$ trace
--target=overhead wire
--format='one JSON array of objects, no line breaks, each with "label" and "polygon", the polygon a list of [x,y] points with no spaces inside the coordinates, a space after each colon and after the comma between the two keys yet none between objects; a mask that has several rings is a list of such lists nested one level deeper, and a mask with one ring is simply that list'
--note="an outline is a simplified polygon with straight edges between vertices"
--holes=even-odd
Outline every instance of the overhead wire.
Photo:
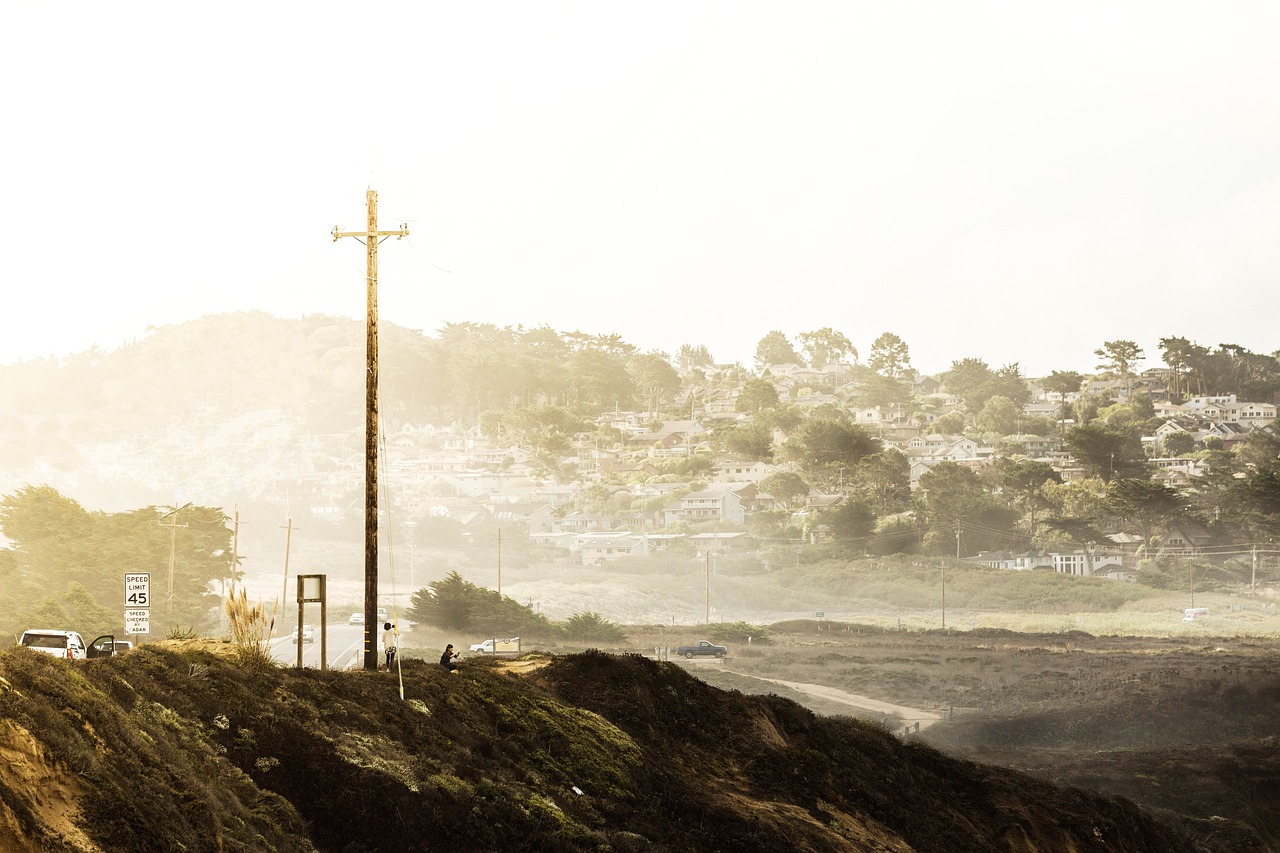
[{"label": "overhead wire", "polygon": [[[393,543],[390,493],[388,484],[389,474],[387,466],[386,436],[380,422],[378,428],[378,439],[381,445],[379,457],[381,472],[380,481],[383,497],[379,505],[385,505],[384,515],[387,522],[385,534],[387,549],[388,570],[391,576],[392,595],[390,613],[393,636],[396,641],[396,653],[394,657],[398,682],[400,700],[405,700],[404,684],[399,647],[398,595],[397,590]],[[379,386],[378,393],[378,408],[382,410],[381,390]]]}]

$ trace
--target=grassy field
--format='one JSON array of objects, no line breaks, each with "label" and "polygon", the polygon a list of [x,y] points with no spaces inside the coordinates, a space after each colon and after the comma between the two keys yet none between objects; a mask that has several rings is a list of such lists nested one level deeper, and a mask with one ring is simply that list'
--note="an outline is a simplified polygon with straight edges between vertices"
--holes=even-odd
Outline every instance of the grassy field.
[{"label": "grassy field", "polygon": [[[758,559],[722,557],[708,574],[706,561],[672,557],[622,560],[602,566],[585,566],[569,563],[505,564],[500,585],[496,562],[454,553],[419,555],[411,571],[403,554],[379,571],[381,604],[407,606],[412,592],[456,569],[468,582],[495,590],[557,621],[590,611],[620,624],[659,624],[688,629],[710,622],[774,623],[794,619],[816,619],[916,630],[1001,628],[1027,632],[1055,633],[1077,630],[1093,634],[1196,637],[1220,634],[1280,637],[1280,588],[1263,589],[1271,594],[1251,596],[1230,588],[1160,590],[1137,584],[1035,571],[1024,572],[989,569],[953,559],[896,557],[839,562],[763,565]],[[327,573],[331,613],[362,609],[364,555],[356,549],[325,543],[300,543],[294,551],[292,573]],[[293,592],[271,560],[249,560],[247,582],[252,596],[291,603]],[[1210,617],[1184,624],[1183,611],[1193,605],[1210,607]]]},{"label": "grassy field", "polygon": [[[778,567],[766,572],[750,566],[725,566],[708,578],[705,569],[659,561],[640,561],[597,567],[546,565],[504,573],[504,593],[556,619],[591,610],[621,624],[662,624],[686,628],[712,622],[767,624],[796,619],[814,619],[912,630],[997,628],[1042,633],[1077,631],[1103,635],[1175,636],[1193,638],[1217,635],[1280,636],[1280,609],[1275,596],[1250,596],[1234,590],[1168,591],[1120,581],[1046,573],[997,570],[951,561],[945,566],[902,559]],[[1193,604],[1210,609],[1209,617],[1183,623],[1183,612]],[[472,573],[471,582],[486,585],[483,571]]]}]

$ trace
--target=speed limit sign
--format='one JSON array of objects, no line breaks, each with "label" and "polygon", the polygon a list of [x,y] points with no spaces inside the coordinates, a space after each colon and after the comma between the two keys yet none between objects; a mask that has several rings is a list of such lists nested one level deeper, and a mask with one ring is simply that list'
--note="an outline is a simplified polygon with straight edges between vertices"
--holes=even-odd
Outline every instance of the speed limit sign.
[{"label": "speed limit sign", "polygon": [[124,577],[125,581],[125,597],[124,604],[126,608],[146,608],[150,606],[149,583],[150,573],[126,573]]}]

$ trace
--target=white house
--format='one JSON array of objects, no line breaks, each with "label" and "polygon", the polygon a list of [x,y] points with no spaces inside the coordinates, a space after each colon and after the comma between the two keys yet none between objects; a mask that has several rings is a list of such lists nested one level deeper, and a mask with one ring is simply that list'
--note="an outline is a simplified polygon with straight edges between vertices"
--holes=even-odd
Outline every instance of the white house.
[{"label": "white house", "polygon": [[645,545],[643,537],[629,534],[583,534],[576,537],[576,546],[583,564],[599,564],[644,553]]},{"label": "white house", "polygon": [[771,467],[762,461],[755,461],[729,456],[717,456],[715,464],[716,468],[715,482],[724,483],[738,483],[747,482],[758,483],[771,473]]},{"label": "white house", "polygon": [[728,489],[712,489],[708,488],[690,493],[682,497],[679,502],[664,508],[663,513],[664,524],[686,521],[692,522],[718,520],[738,524],[745,523],[745,512],[742,501],[737,494]]},{"label": "white house", "polygon": [[984,552],[974,557],[972,561],[993,568],[1012,570],[1048,569],[1058,573],[1086,576],[1105,574],[1123,568],[1123,555],[1117,551],[1109,550],[1104,552],[1093,550],[1078,550],[1068,552],[1050,551],[1031,551],[1019,554],[1004,552]]}]

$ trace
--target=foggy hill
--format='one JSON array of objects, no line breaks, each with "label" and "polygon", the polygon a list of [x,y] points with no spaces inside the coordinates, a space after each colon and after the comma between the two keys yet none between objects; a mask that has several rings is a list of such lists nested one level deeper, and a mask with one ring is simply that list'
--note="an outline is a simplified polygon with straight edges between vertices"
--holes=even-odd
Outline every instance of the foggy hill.
[{"label": "foggy hill", "polygon": [[729,851],[1192,851],[1194,846],[1128,802],[1037,781],[1013,771],[952,759],[918,742],[902,742],[879,727],[847,718],[820,718],[787,699],[716,690],[671,664],[595,652],[506,663],[468,661],[458,676],[423,661],[404,660],[404,700],[393,673],[240,668],[227,657],[228,644],[171,641],[147,646],[116,658],[70,664],[18,648],[0,655],[0,849],[252,851],[500,850]]},{"label": "foggy hill", "polygon": [[[0,367],[0,491],[46,482],[90,506],[113,509],[191,499],[241,507],[263,497],[261,487],[279,475],[294,479],[356,460],[362,452],[365,402],[365,324],[323,315],[285,320],[257,311],[215,315],[151,330],[144,338],[109,351],[96,348],[61,359],[41,359]],[[470,323],[448,324],[433,336],[384,322],[379,327],[380,410],[384,432],[394,432],[403,424],[474,425],[482,412],[523,405],[572,402],[580,412],[629,405],[638,390],[625,365],[635,347],[612,336],[505,328]]]},{"label": "foggy hill", "polygon": [[[218,489],[234,502],[234,484],[260,464],[287,459],[304,475],[310,467],[289,456],[291,449],[305,446],[310,457],[318,456],[305,436],[358,435],[363,423],[363,330],[360,324],[340,318],[318,316],[284,321],[260,312],[211,316],[153,330],[143,339],[110,351],[94,349],[62,359],[45,359],[0,367],[0,488],[47,482],[91,506],[118,508],[171,501],[177,488]],[[402,340],[403,331],[390,326],[385,333],[391,341]],[[358,439],[352,438],[352,452],[358,452]]]}]

